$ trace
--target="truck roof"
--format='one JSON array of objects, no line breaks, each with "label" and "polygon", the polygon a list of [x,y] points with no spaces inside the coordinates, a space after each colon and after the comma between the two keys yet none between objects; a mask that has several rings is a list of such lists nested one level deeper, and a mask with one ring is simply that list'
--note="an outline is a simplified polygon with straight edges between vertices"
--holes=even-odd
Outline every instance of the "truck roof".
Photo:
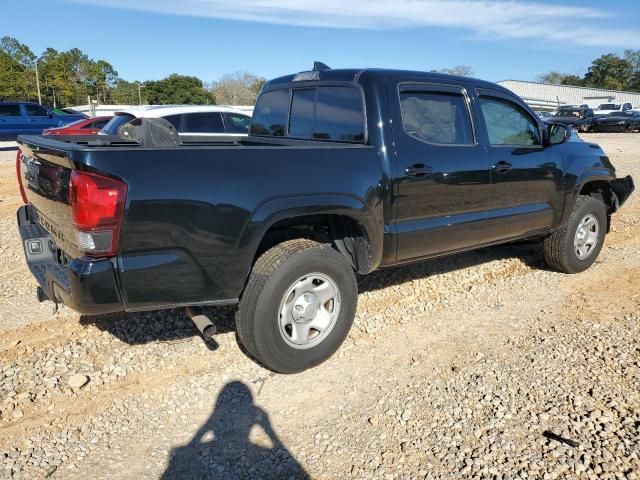
[{"label": "truck roof", "polygon": [[264,86],[264,90],[281,87],[295,83],[294,78],[298,75],[313,72],[316,76],[315,80],[319,81],[352,82],[357,83],[359,79],[365,76],[373,79],[384,80],[392,79],[398,77],[405,77],[409,76],[426,82],[451,81],[467,84],[473,84],[476,88],[488,87],[514,96],[513,92],[501,86],[494,83],[470,77],[466,77],[430,72],[393,69],[371,68],[358,69],[353,68],[349,69],[326,69],[300,72],[296,74],[285,75],[268,81]]}]

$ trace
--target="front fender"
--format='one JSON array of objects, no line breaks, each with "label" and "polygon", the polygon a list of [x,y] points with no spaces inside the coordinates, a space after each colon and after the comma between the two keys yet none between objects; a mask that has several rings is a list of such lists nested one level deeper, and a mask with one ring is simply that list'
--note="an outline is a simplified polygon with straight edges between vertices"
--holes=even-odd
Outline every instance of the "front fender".
[{"label": "front fender", "polygon": [[578,196],[585,185],[592,182],[599,181],[603,181],[610,184],[615,177],[609,169],[602,167],[584,169],[579,174],[571,186],[570,180],[567,183],[565,193],[565,205],[560,225],[565,225],[574,209]]}]

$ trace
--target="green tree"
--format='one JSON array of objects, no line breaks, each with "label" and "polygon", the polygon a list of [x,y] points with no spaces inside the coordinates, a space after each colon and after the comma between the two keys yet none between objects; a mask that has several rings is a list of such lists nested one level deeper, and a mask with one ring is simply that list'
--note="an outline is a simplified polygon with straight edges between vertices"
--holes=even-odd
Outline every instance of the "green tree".
[{"label": "green tree", "polygon": [[6,36],[0,39],[0,100],[32,100],[37,99],[36,81],[34,63],[36,57],[28,46],[24,45],[14,38]]},{"label": "green tree", "polygon": [[175,73],[165,78],[157,81],[148,81],[144,83],[145,87],[143,91],[143,97],[149,104],[211,104],[215,103],[213,98],[209,92],[204,88],[201,80],[193,76],[184,76]]},{"label": "green tree", "polygon": [[111,101],[115,104],[121,104],[136,105],[139,103],[138,90],[138,83],[134,82],[130,82],[123,79],[117,78],[111,92]]},{"label": "green tree", "polygon": [[632,75],[628,86],[628,90],[636,91],[640,91],[640,50],[626,50],[624,53],[624,59],[629,62],[632,68]]},{"label": "green tree", "polygon": [[593,61],[584,78],[585,85],[592,87],[619,90],[623,90],[630,86],[633,75],[633,68],[630,62],[614,54],[605,54]]},{"label": "green tree", "polygon": [[567,74],[556,71],[551,71],[541,75],[537,79],[540,83],[555,84],[563,84],[567,85],[571,84],[570,81],[574,82],[573,85],[581,85],[582,79],[574,75]]},{"label": "green tree", "polygon": [[566,75],[561,79],[560,83],[564,85],[581,86],[585,85],[584,84],[584,79],[576,75],[568,74],[570,75]]}]

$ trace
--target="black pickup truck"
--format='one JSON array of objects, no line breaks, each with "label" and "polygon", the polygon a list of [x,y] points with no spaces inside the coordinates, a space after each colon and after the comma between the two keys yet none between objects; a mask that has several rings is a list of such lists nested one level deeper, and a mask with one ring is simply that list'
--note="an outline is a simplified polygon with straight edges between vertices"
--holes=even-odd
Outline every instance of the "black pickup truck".
[{"label": "black pickup truck", "polygon": [[377,269],[521,239],[542,238],[547,264],[560,271],[573,274],[587,269],[599,254],[613,214],[634,190],[631,177],[616,179],[614,168],[600,146],[572,139],[566,125],[544,125],[521,99],[498,85],[479,80],[422,72],[367,69],[329,69],[322,66],[267,82],[257,101],[248,138],[227,143],[189,143],[181,138],[171,145],[146,138],[103,139],[20,137],[17,170],[25,204],[17,213],[28,264],[38,281],[40,298],[64,303],[78,311],[90,314],[183,307],[239,304],[236,320],[239,339],[253,357],[275,371],[293,373],[315,366],[333,354],[347,336],[355,315],[358,294],[356,277]]}]

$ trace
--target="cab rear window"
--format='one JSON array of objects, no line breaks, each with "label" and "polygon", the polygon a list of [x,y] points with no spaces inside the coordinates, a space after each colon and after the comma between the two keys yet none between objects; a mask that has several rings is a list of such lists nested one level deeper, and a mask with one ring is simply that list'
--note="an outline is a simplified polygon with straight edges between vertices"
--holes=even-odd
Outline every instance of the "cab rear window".
[{"label": "cab rear window", "polygon": [[285,136],[290,138],[320,140],[355,143],[363,143],[365,136],[365,120],[362,93],[357,88],[346,86],[320,86],[270,91],[261,95],[256,105],[250,131],[252,135],[273,136]]}]

